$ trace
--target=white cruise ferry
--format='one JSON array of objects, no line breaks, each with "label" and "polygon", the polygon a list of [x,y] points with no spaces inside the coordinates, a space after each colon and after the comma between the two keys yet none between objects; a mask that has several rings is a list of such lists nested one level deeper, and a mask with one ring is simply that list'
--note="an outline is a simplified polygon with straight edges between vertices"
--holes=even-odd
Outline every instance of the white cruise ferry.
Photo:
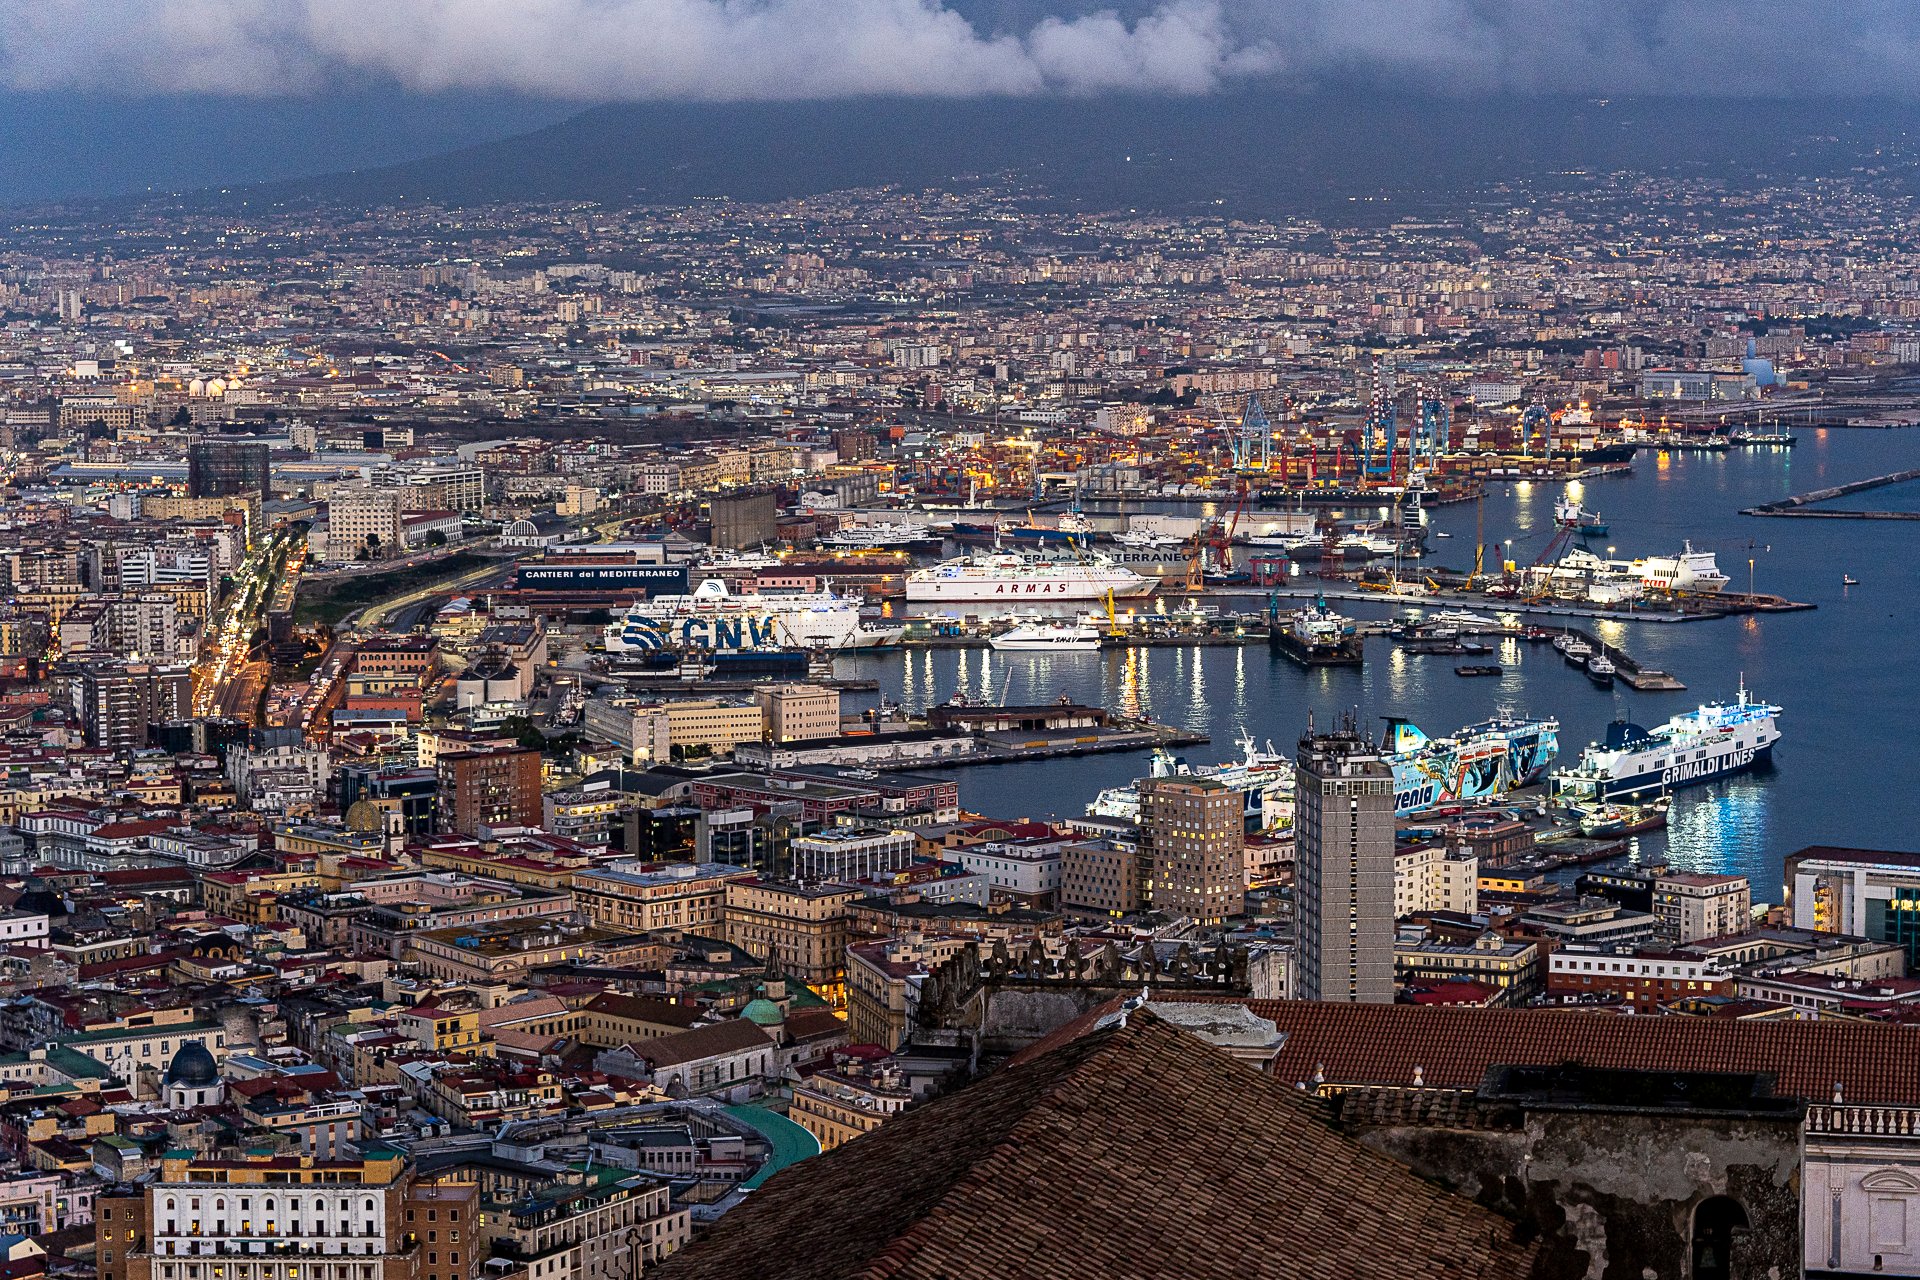
[{"label": "white cruise ferry", "polygon": [[1604,802],[1656,794],[1745,771],[1767,762],[1781,734],[1775,722],[1781,708],[1751,701],[1743,685],[1735,705],[1710,704],[1676,716],[1652,731],[1621,720],[1610,725],[1605,742],[1589,746],[1576,766],[1552,774],[1555,791],[1566,798]]},{"label": "white cruise ferry", "polygon": [[768,648],[845,649],[882,646],[897,643],[904,630],[903,624],[863,623],[858,605],[831,592],[734,594],[722,579],[711,577],[690,593],[657,596],[634,603],[625,615],[605,628],[605,647],[611,655],[674,648],[699,648],[719,651]]},{"label": "white cruise ferry", "polygon": [[1154,582],[1098,553],[1087,551],[1060,553],[1033,549],[1029,551],[985,551],[952,559],[907,575],[904,594],[908,604],[1029,601],[1097,601],[1111,594],[1118,599],[1147,595]]},{"label": "white cruise ferry", "polygon": [[1679,555],[1649,557],[1630,560],[1606,560],[1581,548],[1570,550],[1559,562],[1559,569],[1592,575],[1596,580],[1625,579],[1651,591],[1709,594],[1721,592],[1729,582],[1727,576],[1718,569],[1715,553],[1694,550],[1688,541]]},{"label": "white cruise ferry", "polygon": [[[1291,756],[1275,751],[1270,741],[1263,751],[1257,750],[1250,734],[1243,733],[1239,741],[1244,759],[1223,764],[1193,766],[1159,748],[1151,756],[1150,777],[1191,776],[1212,779],[1242,794],[1244,822],[1248,831],[1279,830],[1291,825],[1294,814],[1294,762]],[[1089,816],[1137,823],[1140,813],[1137,783],[1104,789],[1085,808]]]}]

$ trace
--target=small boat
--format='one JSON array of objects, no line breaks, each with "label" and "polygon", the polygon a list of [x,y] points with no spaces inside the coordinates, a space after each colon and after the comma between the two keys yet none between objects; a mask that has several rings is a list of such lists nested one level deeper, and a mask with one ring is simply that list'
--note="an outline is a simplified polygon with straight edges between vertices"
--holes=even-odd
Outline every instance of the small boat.
[{"label": "small boat", "polygon": [[1586,671],[1589,678],[1597,685],[1609,688],[1614,682],[1618,667],[1603,653],[1596,653],[1586,661]]},{"label": "small boat", "polygon": [[1439,538],[1450,538],[1454,535],[1445,531],[1433,531],[1432,536]]},{"label": "small boat", "polygon": [[1494,664],[1469,664],[1455,667],[1455,675],[1463,677],[1501,677],[1504,673],[1504,667]]},{"label": "small boat", "polygon": [[1843,586],[1849,586],[1860,585],[1860,580],[1850,575],[1843,575]]},{"label": "small boat", "polygon": [[1599,805],[1579,810],[1578,827],[1582,835],[1587,837],[1630,835],[1663,828],[1667,825],[1669,802],[1667,797],[1661,797],[1653,802],[1643,805]]},{"label": "small boat", "polygon": [[1594,654],[1593,648],[1585,641],[1577,637],[1569,637],[1564,645],[1556,644],[1566,661],[1574,666],[1585,667],[1588,661]]}]

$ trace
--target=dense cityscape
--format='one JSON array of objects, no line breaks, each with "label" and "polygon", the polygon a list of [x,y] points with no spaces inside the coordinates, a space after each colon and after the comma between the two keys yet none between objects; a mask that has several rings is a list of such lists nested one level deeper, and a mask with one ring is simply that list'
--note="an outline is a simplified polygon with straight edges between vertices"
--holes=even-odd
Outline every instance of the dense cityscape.
[{"label": "dense cityscape", "polygon": [[[156,1280],[578,1280],[639,1276],[1920,1276],[1920,852],[1853,847],[1913,812],[1902,785],[1862,812],[1814,764],[1860,747],[1819,740],[1855,675],[1813,655],[1864,616],[1832,609],[1910,581],[1920,297],[1913,197],[1879,167],[1812,181],[1589,172],[1468,192],[1453,213],[1275,221],[1086,210],[1024,177],[843,191],[772,203],[333,206],[229,194],[15,210],[0,233],[0,759],[0,1150],[0,1243],[10,1275]],[[1828,796],[1785,847],[1728,825],[1797,775]],[[1897,682],[1912,638],[1890,603],[1872,642]],[[1912,753],[1877,741],[1901,783]]]}]

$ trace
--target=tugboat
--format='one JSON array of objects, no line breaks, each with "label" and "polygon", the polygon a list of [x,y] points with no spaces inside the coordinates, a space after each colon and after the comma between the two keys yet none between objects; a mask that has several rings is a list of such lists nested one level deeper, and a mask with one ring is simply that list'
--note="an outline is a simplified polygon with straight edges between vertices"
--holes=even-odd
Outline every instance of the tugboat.
[{"label": "tugboat", "polygon": [[1363,663],[1363,644],[1354,621],[1333,611],[1322,596],[1316,595],[1313,602],[1282,619],[1276,617],[1270,624],[1270,639],[1273,647],[1305,666],[1357,666]]},{"label": "tugboat", "polygon": [[1572,530],[1581,537],[1604,537],[1610,532],[1610,525],[1596,514],[1583,509],[1578,501],[1571,498],[1563,498],[1556,502],[1555,511],[1556,522]]}]

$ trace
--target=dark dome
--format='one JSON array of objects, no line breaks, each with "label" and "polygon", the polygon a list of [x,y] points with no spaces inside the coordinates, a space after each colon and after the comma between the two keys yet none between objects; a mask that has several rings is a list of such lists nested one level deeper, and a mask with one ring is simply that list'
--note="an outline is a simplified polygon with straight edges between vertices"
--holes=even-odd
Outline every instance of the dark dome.
[{"label": "dark dome", "polygon": [[166,1073],[165,1080],[167,1084],[193,1088],[207,1088],[217,1084],[219,1078],[215,1061],[207,1049],[198,1042],[186,1042],[175,1054]]}]

